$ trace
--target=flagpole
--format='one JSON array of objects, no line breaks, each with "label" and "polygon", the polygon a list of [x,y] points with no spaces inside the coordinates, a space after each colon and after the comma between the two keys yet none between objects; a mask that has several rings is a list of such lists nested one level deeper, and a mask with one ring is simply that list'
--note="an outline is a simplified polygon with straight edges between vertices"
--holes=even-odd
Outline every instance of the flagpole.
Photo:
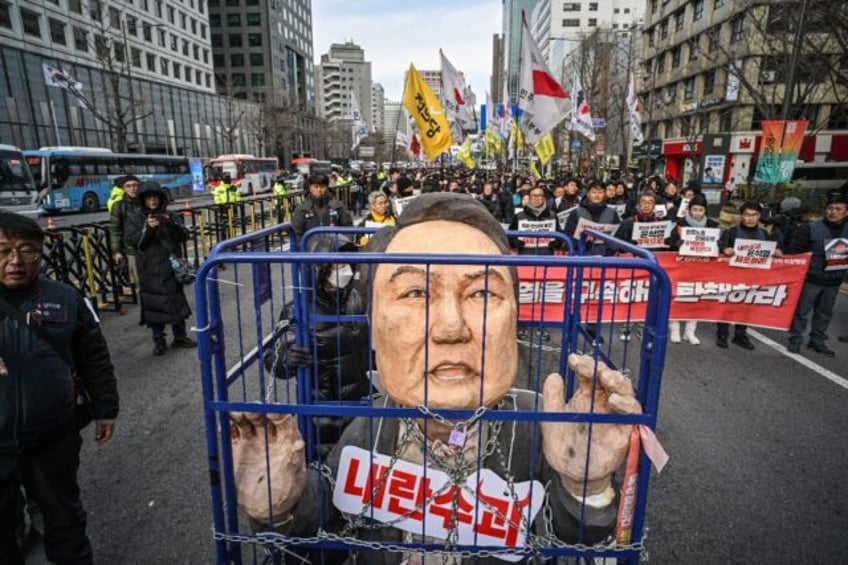
[{"label": "flagpole", "polygon": [[401,98],[401,102],[399,110],[394,127],[392,145],[391,162],[390,166],[394,166],[395,159],[396,155],[396,148],[397,136],[400,118],[404,111],[404,102],[406,91],[407,80],[404,81],[404,85]]}]

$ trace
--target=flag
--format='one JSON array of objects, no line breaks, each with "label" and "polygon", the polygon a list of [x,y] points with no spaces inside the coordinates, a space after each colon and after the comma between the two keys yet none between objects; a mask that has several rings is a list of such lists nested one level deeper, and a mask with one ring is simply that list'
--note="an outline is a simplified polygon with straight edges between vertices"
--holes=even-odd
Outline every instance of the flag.
[{"label": "flag", "polygon": [[535,160],[531,160],[529,167],[530,172],[532,176],[533,176],[537,179],[541,179],[543,177],[542,176],[538,170]]},{"label": "flag", "polygon": [[475,161],[471,153],[471,138],[467,138],[463,144],[457,154],[457,158],[469,169],[473,169],[475,165]]},{"label": "flag", "polygon": [[352,140],[352,148],[355,149],[363,139],[368,136],[368,131],[367,124],[362,115],[358,101],[358,100],[354,92],[351,92],[351,118],[352,122],[351,126]]},{"label": "flag", "polygon": [[509,154],[510,158],[515,157],[516,153],[524,151],[524,137],[515,119],[511,119],[510,124],[511,132],[509,140]]},{"label": "flag", "polygon": [[413,131],[408,149],[411,154],[418,157],[421,153],[421,146],[417,136]]},{"label": "flag", "polygon": [[60,69],[51,66],[46,63],[42,65],[45,84],[48,86],[61,88],[69,92],[78,99],[78,103],[81,108],[89,109],[88,103],[82,92],[83,84],[72,79],[68,73]]},{"label": "flag", "polygon": [[450,148],[452,141],[450,129],[443,107],[430,89],[423,80],[414,66],[410,63],[403,101],[404,106],[414,118],[422,135],[420,142],[424,152],[428,159],[432,161]]},{"label": "flag", "polygon": [[573,87],[573,94],[576,99],[575,104],[576,108],[572,114],[571,123],[571,130],[579,132],[591,141],[595,141],[595,135],[590,108],[585,98],[585,94],[580,83],[579,76],[575,76]]},{"label": "flag", "polygon": [[641,118],[640,113],[641,109],[636,90],[635,76],[631,73],[626,101],[628,107],[630,118],[631,139],[634,145],[641,145],[644,140],[641,128]]},{"label": "flag", "polygon": [[474,118],[472,110],[474,102],[470,99],[474,96],[466,85],[463,76],[455,68],[440,49],[442,94],[442,101],[449,120],[457,124],[459,132],[475,130]]},{"label": "flag", "polygon": [[533,144],[550,131],[566,117],[571,107],[571,101],[568,94],[554,78],[549,70],[541,53],[530,32],[526,20],[522,24],[522,45],[519,76],[519,108],[522,112],[520,119],[520,126],[524,133],[527,141]]},{"label": "flag", "polygon": [[507,139],[511,133],[512,127],[512,117],[509,99],[509,95],[507,90],[505,87],[504,91],[503,104],[499,106],[500,110],[498,120],[500,133],[502,138]]},{"label": "flag", "polygon": [[494,128],[489,127],[484,135],[484,141],[486,145],[488,153],[497,155],[503,151],[503,147],[502,140],[496,132]]},{"label": "flag", "polygon": [[542,165],[546,165],[548,163],[555,153],[555,147],[552,134],[549,132],[533,146],[537,155],[538,155]]},{"label": "flag", "polygon": [[410,145],[411,141],[410,137],[404,132],[399,130],[395,132],[395,136],[394,145],[398,146],[407,147]]}]

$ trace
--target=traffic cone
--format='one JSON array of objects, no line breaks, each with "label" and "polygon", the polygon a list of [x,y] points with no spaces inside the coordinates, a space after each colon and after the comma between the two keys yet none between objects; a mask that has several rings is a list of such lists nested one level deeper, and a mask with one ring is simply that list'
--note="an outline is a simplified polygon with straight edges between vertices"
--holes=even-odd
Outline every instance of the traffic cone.
[{"label": "traffic cone", "polygon": [[47,220],[47,229],[50,230],[55,229],[55,221],[53,217],[48,217]]},{"label": "traffic cone", "polygon": [[184,218],[189,219],[192,217],[192,209],[190,200],[186,200],[184,201],[183,214]]}]

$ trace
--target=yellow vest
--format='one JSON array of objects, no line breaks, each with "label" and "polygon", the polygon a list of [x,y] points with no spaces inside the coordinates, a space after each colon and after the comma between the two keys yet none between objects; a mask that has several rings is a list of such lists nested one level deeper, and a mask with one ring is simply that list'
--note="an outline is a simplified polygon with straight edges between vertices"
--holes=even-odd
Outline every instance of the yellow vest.
[{"label": "yellow vest", "polygon": [[276,182],[272,188],[272,192],[274,196],[287,196],[287,188],[285,184],[281,182]]},{"label": "yellow vest", "polygon": [[113,186],[111,190],[110,195],[107,201],[107,209],[110,213],[114,204],[122,200],[125,194],[125,192],[122,187],[118,186]]},{"label": "yellow vest", "polygon": [[228,203],[228,195],[229,189],[231,185],[222,181],[218,183],[218,185],[213,188],[213,194],[214,204],[219,205]]}]

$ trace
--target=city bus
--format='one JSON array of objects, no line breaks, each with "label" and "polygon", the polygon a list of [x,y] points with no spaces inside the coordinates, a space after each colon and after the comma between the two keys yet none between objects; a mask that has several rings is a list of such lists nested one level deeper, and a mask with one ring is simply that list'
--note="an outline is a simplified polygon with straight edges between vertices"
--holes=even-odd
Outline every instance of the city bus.
[{"label": "city bus", "polygon": [[14,146],[0,144],[0,209],[33,216],[38,212],[37,204],[39,191],[21,150]]},{"label": "city bus", "polygon": [[210,160],[207,165],[207,177],[210,190],[219,184],[224,173],[229,173],[232,185],[236,187],[241,195],[247,196],[270,191],[275,183],[280,171],[278,159],[273,157],[257,157],[245,154],[231,154],[219,156]]},{"label": "city bus", "polygon": [[37,184],[42,190],[41,208],[47,215],[69,210],[92,213],[105,208],[112,188],[117,177],[129,174],[135,175],[142,181],[155,181],[168,191],[171,197],[177,194],[191,194],[193,181],[188,158],[162,155],[127,154],[114,153],[108,149],[61,147],[45,147],[38,150],[24,151],[24,155]]}]

